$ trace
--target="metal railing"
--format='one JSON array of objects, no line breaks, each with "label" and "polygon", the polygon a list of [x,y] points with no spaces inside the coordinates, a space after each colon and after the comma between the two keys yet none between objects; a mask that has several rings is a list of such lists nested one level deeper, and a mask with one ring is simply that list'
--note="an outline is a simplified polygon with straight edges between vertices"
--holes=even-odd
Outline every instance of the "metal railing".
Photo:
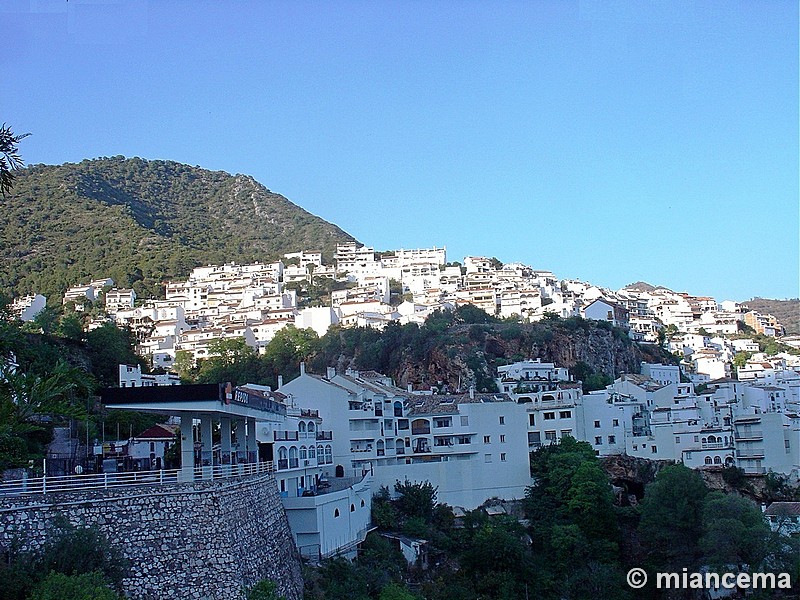
[{"label": "metal railing", "polygon": [[83,491],[124,487],[147,486],[236,477],[273,472],[273,463],[269,462],[193,467],[189,470],[178,469],[151,471],[123,472],[25,478],[0,482],[0,497]]}]

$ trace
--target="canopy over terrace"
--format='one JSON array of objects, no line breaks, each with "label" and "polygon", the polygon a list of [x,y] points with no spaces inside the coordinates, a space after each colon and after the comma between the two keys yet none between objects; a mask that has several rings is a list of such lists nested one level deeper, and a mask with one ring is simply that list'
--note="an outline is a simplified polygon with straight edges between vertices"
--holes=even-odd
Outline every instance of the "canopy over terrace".
[{"label": "canopy over terrace", "polygon": [[[159,386],[132,388],[107,388],[100,391],[101,403],[110,409],[150,412],[180,417],[181,439],[181,468],[186,479],[194,478],[195,448],[194,421],[200,422],[199,434],[200,458],[199,462],[204,478],[213,476],[214,465],[234,465],[258,462],[258,449],[256,439],[256,427],[258,422],[283,422],[286,417],[285,395],[270,390],[266,387],[249,385],[243,388],[233,388],[228,384],[203,384],[199,385]],[[212,432],[215,422],[220,424],[220,451],[217,457],[213,451]]]}]

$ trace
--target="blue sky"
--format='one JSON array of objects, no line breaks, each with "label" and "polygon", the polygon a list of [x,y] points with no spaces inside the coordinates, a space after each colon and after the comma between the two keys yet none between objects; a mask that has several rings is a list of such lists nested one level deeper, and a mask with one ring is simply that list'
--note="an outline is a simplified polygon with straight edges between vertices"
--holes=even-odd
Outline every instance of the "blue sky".
[{"label": "blue sky", "polygon": [[5,33],[0,118],[19,132],[33,133],[20,146],[25,162],[55,164],[114,154],[175,161],[247,175],[378,249],[447,246],[449,260],[461,260],[466,253],[490,255],[615,288],[639,279],[721,299],[797,297],[800,252],[798,210],[798,5],[796,1],[720,2],[665,0],[626,2],[607,0],[404,2],[2,0],[0,11]]}]

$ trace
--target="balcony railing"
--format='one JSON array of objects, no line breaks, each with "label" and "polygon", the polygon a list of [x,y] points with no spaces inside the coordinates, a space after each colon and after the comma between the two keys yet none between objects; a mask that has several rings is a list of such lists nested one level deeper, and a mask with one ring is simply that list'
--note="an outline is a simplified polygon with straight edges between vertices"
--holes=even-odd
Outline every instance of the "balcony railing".
[{"label": "balcony railing", "polygon": [[[9,496],[19,496],[92,490],[182,483],[194,480],[204,480],[243,476],[273,472],[273,462],[260,462],[229,465],[220,465],[200,467],[193,467],[187,471],[180,469],[149,471],[107,473],[40,477],[12,480],[0,482],[0,497]],[[191,480],[186,477],[187,473],[191,473]]]},{"label": "balcony railing", "polygon": [[427,427],[412,427],[411,431],[412,435],[427,435],[431,433],[431,430],[429,426]]}]

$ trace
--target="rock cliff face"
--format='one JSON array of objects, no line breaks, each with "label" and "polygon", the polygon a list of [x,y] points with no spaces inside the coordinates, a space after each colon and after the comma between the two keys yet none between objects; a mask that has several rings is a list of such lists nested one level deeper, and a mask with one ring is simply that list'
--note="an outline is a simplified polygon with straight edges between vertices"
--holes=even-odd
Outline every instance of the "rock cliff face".
[{"label": "rock cliff face", "polygon": [[416,387],[445,386],[450,390],[464,390],[473,384],[478,389],[490,389],[489,380],[496,376],[497,366],[525,359],[538,359],[572,369],[583,362],[597,373],[601,373],[613,379],[623,373],[639,373],[641,361],[663,362],[666,358],[658,349],[636,345],[616,330],[601,328],[591,324],[571,330],[558,326],[543,324],[521,325],[498,324],[489,326],[459,326],[453,329],[449,338],[431,348],[425,360],[419,361],[406,354],[394,375],[399,385],[404,386],[410,383]]}]

